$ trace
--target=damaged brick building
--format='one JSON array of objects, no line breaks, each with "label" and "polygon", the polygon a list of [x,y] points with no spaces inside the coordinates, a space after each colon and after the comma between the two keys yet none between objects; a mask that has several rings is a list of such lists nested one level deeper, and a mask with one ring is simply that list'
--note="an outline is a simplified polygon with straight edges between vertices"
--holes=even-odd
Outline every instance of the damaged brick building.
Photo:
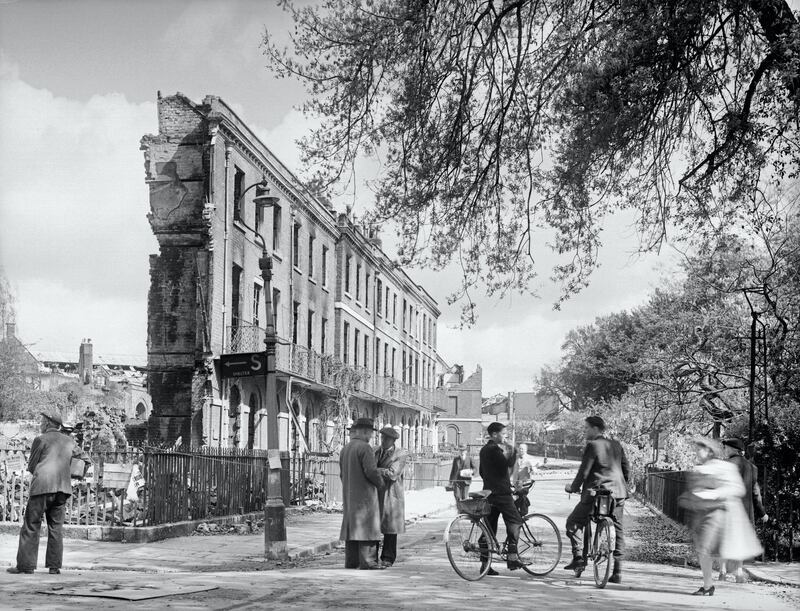
[{"label": "damaged brick building", "polygon": [[[158,133],[141,139],[150,194],[149,222],[159,244],[159,255],[151,255],[148,306],[148,386],[154,404],[148,427],[151,442],[169,443],[180,437],[192,445],[266,448],[267,424],[263,377],[221,378],[219,356],[264,350],[265,306],[259,262],[262,235],[273,261],[272,299],[279,342],[277,353],[279,450],[326,450],[339,427],[332,409],[338,391],[331,371],[349,367],[357,380],[349,399],[350,417],[368,416],[399,429],[402,445],[412,451],[433,450],[437,447],[436,415],[444,403],[444,389],[436,388],[438,356],[436,346],[438,310],[435,300],[387,257],[375,230],[358,226],[348,214],[339,214],[314,197],[219,97],[207,96],[199,105],[181,94],[158,98]],[[252,201],[257,191],[247,189],[265,179],[277,203],[266,208]]]}]

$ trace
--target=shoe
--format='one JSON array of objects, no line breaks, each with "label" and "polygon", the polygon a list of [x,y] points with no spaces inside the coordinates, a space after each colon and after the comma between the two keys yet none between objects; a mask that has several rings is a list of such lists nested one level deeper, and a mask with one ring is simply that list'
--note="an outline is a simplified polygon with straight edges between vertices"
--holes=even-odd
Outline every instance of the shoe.
[{"label": "shoe", "polygon": [[497,571],[491,568],[487,571],[486,575],[489,576],[498,576],[499,574]]},{"label": "shoe", "polygon": [[359,567],[360,570],[382,570],[385,568],[383,565],[377,564],[373,564],[375,565],[371,565]]},{"label": "shoe", "polygon": [[564,570],[581,570],[585,569],[586,563],[582,557],[575,557],[570,563],[564,566]]},{"label": "shoe", "polygon": [[609,583],[620,584],[621,582],[621,574],[619,573],[612,573],[612,574],[609,579]]},{"label": "shoe", "polygon": [[59,568],[49,568],[49,574],[54,575],[60,574],[61,572]]},{"label": "shoe", "polygon": [[380,564],[383,568],[389,568],[393,566],[393,562],[386,561],[381,559]]},{"label": "shoe", "polygon": [[735,578],[736,583],[747,583],[747,578],[742,574],[737,574]]},{"label": "shoe", "polygon": [[696,591],[691,594],[697,596],[714,596],[715,586],[712,586],[706,589],[701,587]]},{"label": "shoe", "polygon": [[507,568],[512,571],[524,568],[524,564],[518,560],[510,560],[508,561],[507,562]]},{"label": "shoe", "polygon": [[33,574],[35,570],[31,569],[20,569],[16,567],[10,567],[6,569],[6,572],[12,574]]}]

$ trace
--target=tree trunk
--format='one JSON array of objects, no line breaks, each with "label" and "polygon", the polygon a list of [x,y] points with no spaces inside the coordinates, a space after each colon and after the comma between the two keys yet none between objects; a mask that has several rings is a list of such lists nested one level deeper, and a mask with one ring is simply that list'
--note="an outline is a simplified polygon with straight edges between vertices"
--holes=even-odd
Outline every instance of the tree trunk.
[{"label": "tree trunk", "polygon": [[800,36],[795,34],[798,24],[794,15],[786,0],[750,0],[750,6],[756,15],[766,38],[769,42],[772,50],[777,51],[777,67],[783,74],[784,82],[792,98],[800,103],[800,74],[798,74],[797,67],[792,65],[791,60],[792,56],[797,57],[800,52]]}]

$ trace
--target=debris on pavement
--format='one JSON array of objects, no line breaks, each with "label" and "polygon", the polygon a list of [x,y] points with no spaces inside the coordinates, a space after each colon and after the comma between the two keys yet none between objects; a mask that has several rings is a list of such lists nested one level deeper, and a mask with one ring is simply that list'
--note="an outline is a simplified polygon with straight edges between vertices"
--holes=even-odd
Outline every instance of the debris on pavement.
[{"label": "debris on pavement", "polygon": [[209,591],[219,588],[215,585],[184,585],[172,583],[146,584],[135,586],[104,583],[96,583],[91,585],[69,587],[57,586],[50,589],[40,590],[36,593],[53,595],[108,598],[136,601],[179,595],[183,595]]}]

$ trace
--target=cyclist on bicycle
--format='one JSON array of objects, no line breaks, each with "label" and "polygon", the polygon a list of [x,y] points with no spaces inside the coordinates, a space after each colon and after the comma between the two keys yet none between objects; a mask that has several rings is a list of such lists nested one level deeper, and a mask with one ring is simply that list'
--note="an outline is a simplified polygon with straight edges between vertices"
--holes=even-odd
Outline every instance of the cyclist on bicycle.
[{"label": "cyclist on bicycle", "polygon": [[612,517],[616,534],[616,541],[614,553],[615,560],[613,572],[609,582],[621,583],[621,558],[624,547],[624,541],[622,521],[624,500],[627,496],[627,482],[629,478],[629,465],[620,442],[604,437],[605,423],[600,416],[590,416],[585,419],[584,430],[587,443],[578,472],[573,482],[565,486],[565,491],[569,493],[581,492],[581,499],[566,520],[566,533],[571,543],[573,560],[563,568],[567,570],[584,569],[586,562],[582,555],[581,534],[593,511],[593,498],[590,494],[591,489],[598,488],[610,491],[615,501],[615,508]]},{"label": "cyclist on bicycle", "polygon": [[[510,470],[514,467],[516,460],[516,451],[505,444],[505,424],[494,422],[487,427],[489,439],[480,452],[480,472],[484,489],[492,491],[487,499],[493,509],[487,518],[487,522],[494,535],[496,535],[499,517],[502,513],[507,533],[507,567],[512,571],[523,567],[517,553],[517,545],[522,519],[515,505],[510,480]],[[490,568],[488,575],[498,574]]]}]

